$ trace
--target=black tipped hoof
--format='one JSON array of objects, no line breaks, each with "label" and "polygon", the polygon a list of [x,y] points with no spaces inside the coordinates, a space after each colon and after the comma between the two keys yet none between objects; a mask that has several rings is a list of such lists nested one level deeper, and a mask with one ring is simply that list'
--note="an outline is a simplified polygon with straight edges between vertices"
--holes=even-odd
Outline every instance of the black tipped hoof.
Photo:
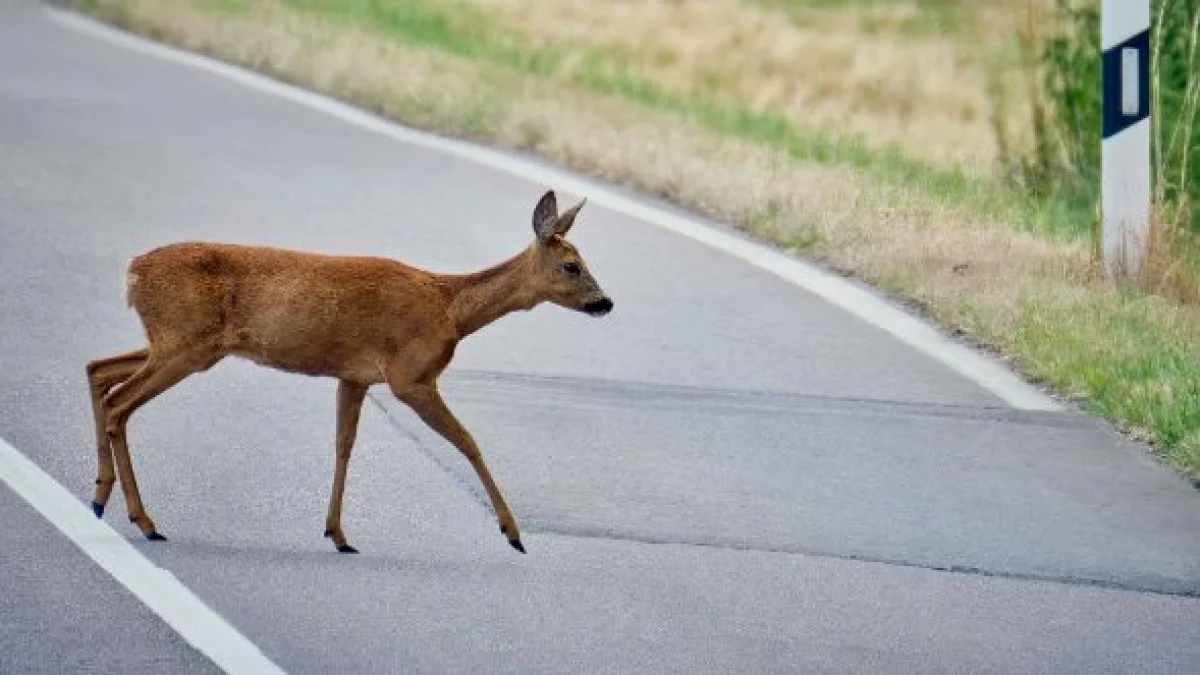
[{"label": "black tipped hoof", "polygon": [[357,549],[347,544],[337,546],[337,552],[345,554],[356,554],[360,552]]},{"label": "black tipped hoof", "polygon": [[105,505],[92,501],[91,504],[92,510],[97,518],[102,519],[105,509]]},{"label": "black tipped hoof", "polygon": [[525,549],[520,541],[516,539],[509,539],[508,541],[512,547],[524,555],[526,553]]},{"label": "black tipped hoof", "polygon": [[146,538],[151,541],[167,541],[167,538],[156,531],[151,532],[146,534]]}]

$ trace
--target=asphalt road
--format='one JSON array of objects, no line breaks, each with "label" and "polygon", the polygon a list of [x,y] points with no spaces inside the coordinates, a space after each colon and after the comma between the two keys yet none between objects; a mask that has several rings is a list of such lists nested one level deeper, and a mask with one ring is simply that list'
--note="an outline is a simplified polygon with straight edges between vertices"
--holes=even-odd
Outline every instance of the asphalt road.
[{"label": "asphalt road", "polygon": [[[529,555],[516,555],[498,533],[465,461],[377,387],[367,403],[351,468],[344,523],[359,556],[338,555],[321,535],[333,461],[334,384],[228,360],[168,392],[134,416],[129,437],[143,498],[169,543],[142,542],[115,494],[107,520],[290,673],[1194,673],[1200,670],[1200,494],[1097,421],[1078,413],[1015,411],[973,382],[836,307],[730,256],[597,206],[588,206],[571,234],[618,308],[600,321],[548,307],[509,317],[465,342],[444,382],[446,398],[478,440],[521,525]],[[392,256],[435,270],[468,270],[495,263],[530,242],[529,211],[544,185],[388,139],[225,79],[129,51],[52,23],[35,3],[5,2],[0,13],[0,435],[86,503],[96,470],[84,362],[141,345],[140,328],[121,297],[127,257],[170,240],[211,239]],[[0,672],[214,673],[214,666],[0,482]]]}]

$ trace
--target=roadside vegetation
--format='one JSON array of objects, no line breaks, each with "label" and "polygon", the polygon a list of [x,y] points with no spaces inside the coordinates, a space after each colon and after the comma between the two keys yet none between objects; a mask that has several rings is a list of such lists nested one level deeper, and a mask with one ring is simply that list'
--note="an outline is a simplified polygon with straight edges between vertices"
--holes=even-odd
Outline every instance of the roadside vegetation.
[{"label": "roadside vegetation", "polygon": [[1200,302],[1194,199],[1200,186],[1198,10],[1185,0],[1154,0],[1160,55],[1155,64],[1156,249],[1145,278],[1115,285],[1099,275],[1094,252],[1099,158],[1098,0],[723,0],[615,2],[580,0],[91,0],[74,4],[118,25],[341,98],[413,126],[533,153],[601,178],[621,183],[738,225],[765,240],[861,278],[911,304],[955,333],[999,351],[1027,376],[1148,442],[1174,466],[1200,481]]}]

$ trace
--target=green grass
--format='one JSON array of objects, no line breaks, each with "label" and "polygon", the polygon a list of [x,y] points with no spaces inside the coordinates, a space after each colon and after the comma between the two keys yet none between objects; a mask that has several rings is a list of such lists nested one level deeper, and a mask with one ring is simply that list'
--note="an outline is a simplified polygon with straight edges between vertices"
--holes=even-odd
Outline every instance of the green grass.
[{"label": "green grass", "polygon": [[[1096,304],[1092,298],[1024,300],[1018,331],[1013,337],[1015,349],[1038,363],[1046,381],[1062,391],[1086,393],[1088,409],[1109,419],[1123,420],[1123,425],[1136,432],[1152,431],[1168,460],[1200,476],[1200,341],[1176,339],[1196,327],[1166,325],[1172,321],[1172,314],[1163,311],[1163,302],[1134,293],[1124,293],[1113,303]],[[1062,321],[1061,316],[1074,317],[1068,324]]]},{"label": "green grass", "polygon": [[[977,4],[987,4],[978,0],[916,0],[912,3],[917,9],[915,15],[901,22],[899,26],[902,33],[916,39],[955,31],[964,24],[977,9]],[[816,10],[842,9],[849,5],[874,8],[894,4],[894,0],[749,0],[754,4],[783,11],[795,22],[804,24],[806,15]],[[863,26],[868,32],[872,32],[869,17]],[[895,25],[889,21],[889,29]]]},{"label": "green grass", "polygon": [[586,49],[582,60],[567,67],[564,54],[550,46],[529,46],[521,36],[502,32],[490,26],[486,16],[463,4],[435,6],[418,0],[283,0],[291,7],[366,26],[394,39],[508,67],[527,74],[560,78],[600,93],[621,96],[651,109],[673,113],[699,121],[716,132],[776,148],[796,159],[853,168],[887,183],[917,188],[930,195],[948,202],[967,205],[981,213],[1001,217],[1021,227],[1048,234],[1079,237],[1089,235],[1092,221],[1091,204],[1083,200],[1069,200],[1058,197],[1031,199],[988,177],[970,176],[960,170],[938,169],[906,156],[894,147],[872,152],[861,139],[840,137],[795,126],[779,114],[713,100],[700,93],[681,94],[668,91],[637,74],[631,62],[617,53]]}]

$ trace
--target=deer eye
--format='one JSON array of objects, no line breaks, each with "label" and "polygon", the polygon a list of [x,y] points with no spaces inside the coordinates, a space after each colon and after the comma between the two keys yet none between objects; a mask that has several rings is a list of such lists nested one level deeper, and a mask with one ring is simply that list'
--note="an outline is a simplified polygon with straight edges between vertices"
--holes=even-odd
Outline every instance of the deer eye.
[{"label": "deer eye", "polygon": [[572,276],[576,276],[580,274],[581,270],[580,266],[574,262],[568,262],[562,265],[563,271]]}]

